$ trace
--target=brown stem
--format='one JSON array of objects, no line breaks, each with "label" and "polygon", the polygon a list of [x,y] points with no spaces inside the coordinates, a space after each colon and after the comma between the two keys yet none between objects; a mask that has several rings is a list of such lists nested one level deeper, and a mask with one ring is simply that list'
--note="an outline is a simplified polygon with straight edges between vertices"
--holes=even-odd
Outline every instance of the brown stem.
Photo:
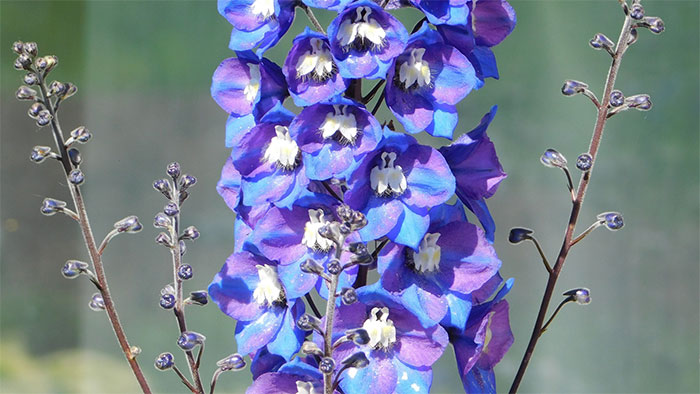
[{"label": "brown stem", "polygon": [[588,152],[591,156],[593,165],[590,170],[582,174],[569,218],[561,248],[554,266],[549,276],[535,324],[526,350],[509,392],[516,393],[529,363],[541,333],[547,311],[555,286],[572,245],[572,238],[597,155],[607,118],[610,95],[614,87],[622,58],[628,46],[631,27],[631,18],[626,16],[607,77],[602,102],[598,108],[597,118]]},{"label": "brown stem", "polygon": [[69,188],[74,204],[75,210],[79,218],[79,222],[84,241],[90,257],[98,284],[97,288],[100,292],[104,302],[105,310],[119,344],[143,393],[151,394],[151,390],[135,356],[131,352],[131,348],[120,320],[110,293],[101,257],[92,231],[90,226],[84,201],[79,186],[70,182],[68,177],[73,168],[68,155],[59,121],[50,100],[42,73],[37,72],[39,80],[39,87],[47,108],[52,115],[51,128],[57,148],[61,155],[61,161]]}]

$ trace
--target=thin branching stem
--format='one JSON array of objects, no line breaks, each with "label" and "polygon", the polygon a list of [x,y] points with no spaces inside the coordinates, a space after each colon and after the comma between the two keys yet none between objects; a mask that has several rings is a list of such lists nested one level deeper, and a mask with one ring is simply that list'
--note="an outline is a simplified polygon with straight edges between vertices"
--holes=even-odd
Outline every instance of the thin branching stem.
[{"label": "thin branching stem", "polygon": [[564,299],[558,306],[555,310],[552,315],[543,326],[540,332],[540,336],[541,335],[546,331],[548,327],[551,323],[562,307],[568,303],[573,301],[573,298],[569,297],[569,298]]},{"label": "thin branching stem", "polygon": [[590,226],[581,234],[571,241],[571,242],[570,246],[574,246],[576,244],[584,238],[590,233],[602,224],[602,222],[595,222]]},{"label": "thin branching stem", "polygon": [[322,316],[312,297],[310,293],[305,294],[305,298],[310,307],[317,318],[321,318]]},{"label": "thin branching stem", "polygon": [[173,370],[178,376],[181,380],[184,385],[187,386],[190,391],[194,393],[197,393],[196,389],[175,365],[172,368]]},{"label": "thin branching stem", "polygon": [[536,247],[544,265],[549,274],[553,273],[552,272],[552,269],[548,260],[541,246],[537,240],[536,238],[530,236],[526,238],[530,240],[534,243]]},{"label": "thin branching stem", "polygon": [[[328,298],[326,306],[326,311],[325,315],[326,319],[326,326],[323,334],[324,342],[324,355],[327,357],[332,357],[333,348],[332,343],[333,325],[334,321],[338,282],[339,276],[338,274],[331,276],[331,281],[328,287]],[[333,394],[333,389],[332,374],[324,374],[324,394]],[[336,245],[335,252],[335,258],[340,260],[344,247],[345,237],[341,236]]]},{"label": "thin branching stem", "polygon": [[323,27],[318,20],[313,12],[310,7],[303,3],[300,3],[299,7],[301,7],[304,11],[316,30],[321,33],[325,35],[325,31]]}]

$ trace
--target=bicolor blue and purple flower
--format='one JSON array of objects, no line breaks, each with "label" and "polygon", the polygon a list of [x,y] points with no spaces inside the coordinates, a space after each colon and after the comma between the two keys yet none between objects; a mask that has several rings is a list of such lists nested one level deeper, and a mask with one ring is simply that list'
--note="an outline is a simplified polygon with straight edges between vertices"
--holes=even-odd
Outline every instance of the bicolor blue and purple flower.
[{"label": "bicolor blue and purple flower", "polygon": [[294,16],[295,1],[291,0],[218,0],[217,8],[220,14],[226,18],[233,27],[229,43],[229,48],[235,51],[252,50],[256,48],[259,56],[269,48],[275,45],[287,31],[293,22]]}]

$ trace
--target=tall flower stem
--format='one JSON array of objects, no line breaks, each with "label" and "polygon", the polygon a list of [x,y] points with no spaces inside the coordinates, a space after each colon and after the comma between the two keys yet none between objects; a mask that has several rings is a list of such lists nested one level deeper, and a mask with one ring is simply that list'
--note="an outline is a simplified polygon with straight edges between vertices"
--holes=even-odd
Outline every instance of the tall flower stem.
[{"label": "tall flower stem", "polygon": [[[326,320],[326,324],[324,332],[324,353],[326,357],[332,357],[333,348],[332,343],[333,326],[336,302],[336,295],[338,284],[339,274],[331,275],[331,281],[329,285],[325,316]],[[324,374],[324,394],[333,394],[333,374]],[[335,255],[335,259],[339,260],[342,254],[345,241],[345,237],[341,237],[339,241],[336,245]]]},{"label": "tall flower stem", "polygon": [[592,158],[592,168],[588,171],[584,172],[581,176],[572,206],[562,245],[554,266],[549,276],[534,327],[526,350],[509,392],[516,393],[529,363],[541,333],[548,308],[558,279],[562,270],[570,249],[573,245],[572,239],[584,198],[588,187],[602,137],[608,114],[610,95],[613,90],[622,59],[630,43],[632,26],[632,18],[627,14],[616,45],[616,49],[612,57],[612,62],[607,76],[602,103],[598,105],[596,122],[588,153]]},{"label": "tall flower stem", "polygon": [[51,127],[56,146],[60,153],[60,160],[66,177],[66,181],[72,197],[75,211],[78,215],[78,220],[86,247],[89,253],[97,281],[96,285],[104,301],[105,310],[118,342],[143,393],[151,394],[151,390],[136,359],[136,355],[132,353],[131,348],[122,325],[119,319],[114,302],[111,295],[105,273],[101,255],[96,242],[89,222],[85,204],[79,186],[70,182],[69,175],[72,170],[72,165],[69,158],[64,138],[57,115],[58,101],[56,107],[52,106],[44,78],[41,72],[36,72],[43,101],[46,107],[51,113]]}]

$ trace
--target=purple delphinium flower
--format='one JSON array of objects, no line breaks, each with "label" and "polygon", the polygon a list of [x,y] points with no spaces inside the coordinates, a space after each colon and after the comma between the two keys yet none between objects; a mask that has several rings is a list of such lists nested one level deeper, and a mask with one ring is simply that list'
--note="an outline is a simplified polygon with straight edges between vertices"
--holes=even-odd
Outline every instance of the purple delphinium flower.
[{"label": "purple delphinium flower", "polygon": [[331,23],[328,28],[332,54],[336,60],[341,76],[348,78],[364,78],[371,79],[384,78],[392,60],[404,50],[408,36],[406,29],[399,21],[374,2],[367,0],[362,0],[351,5],[342,11]]},{"label": "purple delphinium flower", "polygon": [[452,46],[445,44],[439,34],[424,23],[419,31],[411,36],[404,52],[395,59],[387,75],[386,104],[409,133],[416,133],[426,130],[429,134],[439,137],[451,138],[458,121],[457,111],[455,105],[467,95],[478,83],[473,67],[464,55]]},{"label": "purple delphinium flower", "polygon": [[267,59],[259,59],[250,51],[237,52],[238,57],[225,59],[215,71],[212,78],[211,94],[215,101],[230,115],[226,125],[226,147],[232,147],[236,138],[248,131],[271,109],[288,95],[287,86],[280,68],[275,64]]},{"label": "purple delphinium flower", "polygon": [[448,340],[446,331],[438,325],[425,329],[413,314],[406,310],[392,297],[374,285],[357,290],[359,301],[350,305],[343,305],[338,308],[333,328],[333,342],[350,329],[364,328],[371,338],[367,345],[358,345],[351,341],[343,343],[336,348],[333,354],[336,364],[358,351],[364,352],[370,362],[367,367],[360,369],[350,368],[341,374],[340,386],[345,394],[366,393],[369,387],[374,394],[383,394],[413,392],[428,392],[432,381],[432,364],[442,355]]},{"label": "purple delphinium flower", "polygon": [[323,392],[323,377],[317,368],[305,363],[296,357],[294,360],[281,366],[278,371],[266,373],[257,377],[251,386],[247,389],[246,394],[313,394]]},{"label": "purple delphinium flower", "polygon": [[360,166],[353,172],[348,181],[349,189],[345,195],[345,202],[352,208],[366,214],[368,225],[359,231],[362,240],[367,241],[378,239],[385,235],[394,242],[417,249],[429,225],[428,209],[445,202],[454,194],[455,179],[441,154],[432,147],[418,144],[412,136],[393,132],[385,128],[383,141],[376,150],[367,155]]},{"label": "purple delphinium flower", "polygon": [[453,143],[440,149],[456,179],[456,192],[461,201],[475,214],[481,223],[488,239],[493,243],[495,228],[495,224],[487,207],[485,200],[495,193],[500,183],[506,176],[496,154],[495,147],[486,134],[486,130],[496,114],[497,107],[493,106],[490,111],[481,120],[480,124],[471,131],[463,135]]},{"label": "purple delphinium flower", "polygon": [[340,76],[337,66],[331,54],[330,45],[326,36],[320,33],[314,32],[307,27],[304,32],[295,38],[291,49],[286,58],[283,69],[291,96],[297,106],[306,106],[327,100],[343,92],[347,86],[346,80]]},{"label": "purple delphinium flower", "polygon": [[425,14],[429,22],[435,25],[445,24],[450,25],[459,25],[467,23],[467,18],[469,14],[469,4],[470,0],[411,0],[411,3]]},{"label": "purple delphinium flower", "polygon": [[218,12],[226,18],[233,27],[229,44],[229,48],[235,51],[251,50],[257,47],[259,56],[269,48],[275,45],[291,26],[294,16],[295,1],[291,0],[218,0]]},{"label": "purple delphinium flower", "polygon": [[365,155],[376,148],[382,137],[382,129],[378,121],[365,108],[355,101],[341,97],[337,97],[328,103],[317,104],[306,108],[295,118],[289,128],[290,134],[297,142],[302,152],[302,157],[308,178],[314,180],[326,180],[331,178],[344,179],[355,169]]},{"label": "purple delphinium flower", "polygon": [[261,256],[245,251],[230,256],[219,273],[215,276],[208,289],[210,296],[223,312],[237,321],[235,336],[239,353],[252,353],[265,346],[270,353],[279,355],[288,360],[298,351],[306,334],[296,326],[296,321],[304,312],[304,302],[290,296],[296,293],[295,284],[289,279],[294,277],[285,272],[285,268]]},{"label": "purple delphinium flower", "polygon": [[394,243],[387,244],[378,255],[378,270],[381,275],[381,283],[383,288],[399,297],[402,303],[408,310],[419,318],[424,326],[431,326],[440,322],[448,312],[449,301],[446,297],[447,293],[457,293],[457,296],[466,296],[480,287],[496,274],[501,264],[491,244],[486,240],[482,231],[474,225],[467,222],[462,205],[458,202],[455,206],[446,204],[430,209],[430,226],[418,248],[414,249]]},{"label": "purple delphinium flower", "polygon": [[249,131],[242,134],[234,142],[231,156],[233,165],[240,173],[242,177],[241,187],[242,199],[243,204],[250,207],[262,204],[273,203],[282,207],[290,207],[305,190],[309,181],[305,174],[301,160],[301,153],[297,143],[290,137],[288,127],[294,115],[278,103],[275,107],[262,117],[259,123]]}]

